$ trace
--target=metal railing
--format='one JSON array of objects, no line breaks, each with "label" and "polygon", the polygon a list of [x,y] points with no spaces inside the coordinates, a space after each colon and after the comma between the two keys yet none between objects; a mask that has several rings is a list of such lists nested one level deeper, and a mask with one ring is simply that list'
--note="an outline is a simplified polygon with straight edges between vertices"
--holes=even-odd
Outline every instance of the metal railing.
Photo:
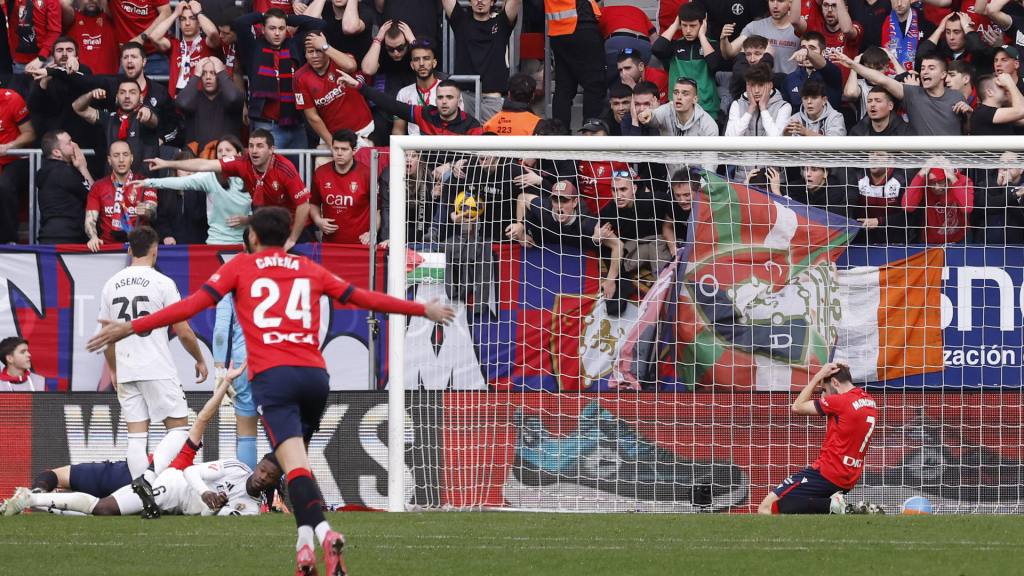
[{"label": "metal railing", "polygon": [[479,120],[480,116],[481,92],[481,80],[479,75],[451,75],[448,79],[457,83],[468,83],[472,82],[474,86],[474,104],[475,104],[473,116]]},{"label": "metal railing", "polygon": [[[8,151],[9,155],[27,158],[29,163],[28,172],[28,211],[29,215],[28,230],[29,235],[28,244],[37,244],[41,214],[39,210],[36,176],[42,161],[42,149],[13,149]],[[313,174],[315,170],[315,157],[330,157],[330,151],[322,149],[279,149],[274,151],[285,156],[297,159],[296,166],[303,181],[307,187],[311,185]],[[87,156],[95,156],[95,150],[87,149],[82,152]],[[376,189],[376,178],[371,179],[372,190]],[[373,151],[373,159],[375,163],[377,151]],[[376,215],[371,213],[371,219],[375,221]],[[85,216],[83,212],[83,222]]]}]

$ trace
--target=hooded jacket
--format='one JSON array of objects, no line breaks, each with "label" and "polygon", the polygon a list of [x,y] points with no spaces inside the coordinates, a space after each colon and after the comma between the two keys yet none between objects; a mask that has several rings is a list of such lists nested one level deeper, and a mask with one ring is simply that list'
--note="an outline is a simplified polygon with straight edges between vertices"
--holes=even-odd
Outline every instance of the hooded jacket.
[{"label": "hooded jacket", "polygon": [[717,136],[719,132],[717,123],[699,104],[695,104],[693,113],[688,121],[682,125],[677,119],[673,103],[662,104],[653,111],[650,126],[656,128],[662,136]]},{"label": "hooded jacket", "polygon": [[819,116],[816,120],[811,120],[807,115],[802,105],[796,116],[802,124],[813,132],[827,136],[845,136],[846,132],[845,121],[843,115],[832,107],[826,99],[824,108]]},{"label": "hooded jacket", "polygon": [[725,132],[725,136],[781,136],[792,113],[791,105],[784,99],[778,90],[773,89],[769,99],[766,113],[758,109],[751,114],[748,109],[750,101],[746,92],[731,104],[729,112],[729,117]]}]

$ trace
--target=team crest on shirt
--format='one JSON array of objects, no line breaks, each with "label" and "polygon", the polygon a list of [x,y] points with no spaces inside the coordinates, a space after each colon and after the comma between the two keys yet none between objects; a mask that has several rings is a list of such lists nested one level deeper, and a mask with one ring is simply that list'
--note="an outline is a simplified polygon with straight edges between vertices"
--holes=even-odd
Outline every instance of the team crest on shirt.
[{"label": "team crest on shirt", "polygon": [[602,165],[597,167],[597,177],[599,178],[603,177],[606,169],[605,166]]},{"label": "team crest on shirt", "polygon": [[333,73],[329,73],[328,76],[328,81],[331,82],[335,82],[336,80],[336,78],[334,74]]},{"label": "team crest on shirt", "polygon": [[731,10],[732,14],[738,16],[743,14],[745,10],[744,4],[737,2],[732,5]]},{"label": "team crest on shirt", "polygon": [[350,183],[350,190],[354,193],[358,191],[358,183],[354,181]]},{"label": "team crest on shirt", "polygon": [[325,189],[333,189],[332,182],[328,181],[323,183],[325,184],[323,185]]},{"label": "team crest on shirt", "polygon": [[154,107],[157,105],[157,100],[155,97],[151,97],[150,100],[150,104],[153,108]]},{"label": "team crest on shirt", "polygon": [[271,185],[272,188],[275,192],[279,190],[279,185],[277,181],[273,181]]}]

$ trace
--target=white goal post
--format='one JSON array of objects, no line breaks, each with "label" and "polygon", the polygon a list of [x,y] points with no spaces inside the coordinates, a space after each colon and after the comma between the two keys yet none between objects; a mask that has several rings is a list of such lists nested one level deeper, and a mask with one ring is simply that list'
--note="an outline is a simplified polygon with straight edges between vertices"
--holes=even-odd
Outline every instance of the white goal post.
[{"label": "white goal post", "polygon": [[[737,164],[798,167],[806,165],[832,167],[841,170],[853,166],[868,167],[871,154],[886,153],[886,165],[910,169],[922,166],[930,159],[940,155],[952,168],[994,169],[1000,167],[1024,167],[1024,138],[1007,136],[989,137],[732,137],[705,138],[687,137],[612,137],[560,136],[532,137],[461,136],[395,136],[391,138],[390,163],[389,213],[382,216],[390,220],[387,293],[401,299],[407,298],[406,167],[405,152],[410,151],[559,159],[591,159],[654,162],[695,166]],[[391,314],[388,319],[388,470],[388,511],[408,510],[406,467],[407,418],[406,395],[406,317]],[[1001,155],[1007,152],[1020,152],[1020,157],[1010,160]],[[782,481],[781,470],[771,469],[775,482]],[[1019,327],[1021,314],[1017,312],[1015,325]]]}]

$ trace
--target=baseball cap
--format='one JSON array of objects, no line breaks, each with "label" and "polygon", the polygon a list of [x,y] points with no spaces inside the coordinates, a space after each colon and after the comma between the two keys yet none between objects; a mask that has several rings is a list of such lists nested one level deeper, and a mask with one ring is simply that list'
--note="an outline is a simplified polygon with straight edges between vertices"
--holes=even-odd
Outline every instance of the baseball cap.
[{"label": "baseball cap", "polygon": [[599,118],[590,118],[585,120],[578,132],[594,132],[603,131],[608,134],[609,128],[606,122]]},{"label": "baseball cap", "polygon": [[551,190],[551,195],[556,196],[576,197],[577,193],[576,187],[568,180],[562,180],[553,184]]},{"label": "baseball cap", "polygon": [[996,49],[996,53],[1000,52],[1004,52],[1011,58],[1020,61],[1020,53],[1018,48],[1014,45],[1005,44]]},{"label": "baseball cap", "polygon": [[410,50],[415,49],[424,49],[429,50],[436,55],[436,47],[430,39],[420,38],[410,44]]}]

